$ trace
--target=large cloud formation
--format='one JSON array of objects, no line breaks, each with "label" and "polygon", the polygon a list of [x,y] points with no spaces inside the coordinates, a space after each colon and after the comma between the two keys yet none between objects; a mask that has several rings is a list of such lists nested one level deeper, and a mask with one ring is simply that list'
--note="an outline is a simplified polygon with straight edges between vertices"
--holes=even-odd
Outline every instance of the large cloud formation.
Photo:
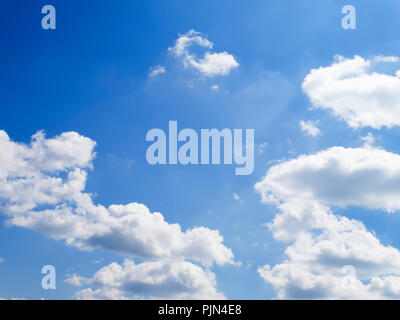
[{"label": "large cloud formation", "polygon": [[[278,164],[269,169],[266,175],[254,188],[262,195],[263,201],[276,204],[280,211],[268,226],[276,240],[288,243],[285,253],[286,258],[282,263],[272,267],[268,265],[259,268],[259,274],[275,288],[278,298],[295,299],[313,298],[320,299],[379,299],[400,298],[400,251],[394,247],[383,245],[372,231],[367,230],[361,222],[334,214],[331,208],[338,206],[346,207],[351,205],[374,209],[381,209],[392,212],[400,209],[399,195],[400,156],[380,149],[366,146],[362,148],[349,148],[335,147],[312,155],[304,156]],[[356,272],[348,285],[345,266],[351,266]]]},{"label": "large cloud formation", "polygon": [[[223,238],[217,230],[200,227],[182,231],[180,225],[167,223],[162,214],[157,212],[153,213],[143,204],[133,203],[125,205],[112,205],[107,208],[99,204],[94,204],[91,195],[84,192],[87,174],[87,169],[91,169],[94,156],[95,142],[74,132],[67,132],[48,140],[41,131],[33,136],[30,145],[13,142],[4,131],[0,131],[0,211],[7,216],[6,224],[31,229],[51,238],[64,241],[69,245],[85,250],[100,248],[112,251],[130,257],[138,257],[152,261],[161,260],[168,260],[188,266],[189,261],[196,262],[208,267],[214,265],[234,264],[232,251],[223,244]],[[192,269],[201,268],[193,264]]]},{"label": "large cloud formation", "polygon": [[387,57],[379,56],[369,60],[363,58],[359,56],[349,59],[345,58],[341,56],[337,56],[333,64],[329,66],[311,70],[309,74],[305,77],[302,87],[303,91],[308,95],[314,107],[331,111],[338,118],[347,122],[349,126],[353,128],[368,127],[379,129],[382,127],[391,127],[400,125],[400,84],[399,71],[393,75],[375,72],[372,71],[374,65],[380,63],[396,63],[399,59],[396,57]]},{"label": "large cloud formation", "polygon": [[206,76],[211,77],[219,75],[227,75],[233,69],[239,67],[238,63],[232,55],[226,52],[212,52],[208,51],[205,53],[203,58],[198,58],[188,50],[194,44],[207,49],[212,49],[213,45],[203,34],[194,30],[190,30],[186,34],[180,35],[176,41],[175,46],[168,49],[177,57],[182,58],[185,68],[189,67],[194,69]]},{"label": "large cloud formation", "polygon": [[217,291],[215,275],[209,269],[204,270],[200,267],[192,263],[184,261],[165,261],[145,262],[140,264],[136,264],[130,260],[125,260],[123,264],[113,263],[97,271],[92,278],[83,278],[76,275],[71,275],[65,282],[78,286],[89,285],[96,289],[89,288],[83,289],[76,293],[75,298],[80,300],[95,299],[139,299],[143,298],[154,299],[225,299],[224,295]]}]

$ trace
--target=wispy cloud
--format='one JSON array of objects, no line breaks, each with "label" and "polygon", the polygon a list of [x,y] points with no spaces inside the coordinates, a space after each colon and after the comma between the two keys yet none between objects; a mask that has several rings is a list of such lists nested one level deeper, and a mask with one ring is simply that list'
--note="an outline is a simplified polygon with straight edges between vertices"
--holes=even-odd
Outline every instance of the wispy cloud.
[{"label": "wispy cloud", "polygon": [[166,68],[163,66],[159,65],[155,67],[151,67],[149,71],[149,77],[153,78],[162,74],[165,74],[166,72]]}]

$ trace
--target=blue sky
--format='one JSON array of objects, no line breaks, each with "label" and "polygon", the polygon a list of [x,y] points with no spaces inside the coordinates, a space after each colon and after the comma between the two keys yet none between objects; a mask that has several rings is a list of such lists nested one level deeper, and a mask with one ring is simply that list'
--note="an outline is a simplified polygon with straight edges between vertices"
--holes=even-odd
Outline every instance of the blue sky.
[{"label": "blue sky", "polygon": [[[2,2],[1,36],[2,40],[0,83],[0,127],[13,141],[29,144],[32,135],[43,129],[48,139],[72,130],[96,142],[93,169],[89,169],[85,191],[93,194],[93,202],[105,206],[135,202],[143,204],[152,212],[161,212],[168,223],[178,223],[183,230],[201,226],[219,231],[226,247],[231,249],[238,265],[213,265],[210,270],[216,275],[216,289],[230,299],[273,299],[280,289],[263,279],[257,269],[265,265],[276,265],[287,259],[284,252],[288,245],[273,238],[273,232],[263,225],[272,221],[279,210],[274,203],[263,203],[254,186],[263,179],[268,169],[281,161],[339,146],[356,149],[365,143],[361,138],[373,133],[376,145],[393,154],[400,153],[397,137],[400,133],[398,126],[375,128],[367,125],[354,128],[325,109],[311,110],[310,97],[302,89],[302,83],[311,69],[333,65],[335,54],[351,59],[355,54],[372,61],[376,56],[398,56],[400,44],[394,33],[399,27],[400,5],[395,1],[312,1],[308,0],[264,1],[182,1],[95,1],[7,1]],[[122,264],[126,257],[140,264],[147,260],[96,247],[93,251],[83,251],[31,229],[7,225],[8,215],[1,215],[0,242],[0,298],[71,299],[79,289],[63,281],[73,273],[89,279],[101,268],[115,262]],[[179,128],[192,128],[198,131],[202,128],[255,129],[255,169],[250,176],[236,176],[232,165],[186,166],[179,165],[151,166],[146,161],[146,133],[153,128],[167,129],[169,120],[177,120]],[[225,75],[207,76],[193,68],[185,68],[182,59],[169,51],[179,36],[193,29],[214,44],[212,52],[228,52],[240,64]],[[383,245],[400,247],[397,228],[400,224],[398,215],[384,212],[384,205],[362,207],[350,201],[349,205],[328,204],[340,215],[361,221],[368,230],[373,230]],[[57,269],[57,290],[42,290],[40,269],[49,263]],[[357,9],[357,30],[343,30],[341,8],[350,3]],[[56,7],[57,30],[43,30],[41,9],[46,3]],[[301,120],[313,122],[322,133],[315,137],[304,134],[299,124]],[[166,73],[149,77],[150,68],[164,65]],[[398,68],[377,65],[377,72],[393,74]],[[195,45],[189,50],[200,57],[205,49]],[[267,142],[262,154],[257,148]],[[240,201],[234,199],[234,193],[240,197]]]}]

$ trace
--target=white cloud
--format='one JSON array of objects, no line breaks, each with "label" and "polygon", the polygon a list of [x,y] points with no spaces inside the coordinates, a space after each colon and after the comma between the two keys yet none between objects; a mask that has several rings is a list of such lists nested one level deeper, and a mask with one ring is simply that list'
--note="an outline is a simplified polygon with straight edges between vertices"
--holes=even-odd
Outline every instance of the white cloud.
[{"label": "white cloud", "polygon": [[188,49],[192,44],[196,44],[202,47],[212,49],[213,45],[213,43],[211,42],[203,36],[200,32],[196,32],[196,31],[192,29],[185,34],[181,35],[180,34],[178,39],[177,39],[174,47],[168,49],[171,51],[177,56],[182,56],[188,54]]},{"label": "white cloud", "polygon": [[381,149],[371,147],[353,148],[334,147],[311,155],[303,155],[295,159],[281,163],[269,169],[263,180],[256,184],[255,188],[261,194],[263,201],[290,200],[317,201],[322,204],[330,206],[358,206],[373,209],[382,209],[389,212],[400,210],[400,156]]},{"label": "white cloud", "polygon": [[168,49],[177,57],[182,57],[185,68],[190,67],[195,69],[204,75],[211,77],[219,75],[227,75],[233,69],[239,67],[238,63],[232,55],[225,52],[220,52],[218,53],[206,51],[203,58],[199,58],[189,51],[189,47],[195,44],[211,50],[214,44],[204,37],[204,35],[194,30],[191,30],[185,34],[181,35],[176,41],[175,46]]},{"label": "white cloud", "polygon": [[214,91],[218,91],[219,90],[219,86],[217,85],[213,85],[209,88]]},{"label": "white cloud", "polygon": [[87,280],[87,279],[80,276],[76,274],[71,274],[73,275],[68,275],[64,282],[65,282],[73,286],[82,286]]},{"label": "white cloud", "polygon": [[126,300],[130,299],[126,297],[120,290],[116,289],[98,289],[94,290],[90,288],[86,288],[77,292],[74,297],[77,300]]},{"label": "white cloud", "polygon": [[209,76],[224,75],[229,74],[230,70],[239,66],[239,64],[235,61],[234,57],[226,52],[216,53],[212,53],[206,52],[204,58],[197,61],[194,57],[190,56],[187,57],[187,63],[205,75]]},{"label": "white cloud", "polygon": [[364,141],[364,147],[369,148],[367,147],[372,147],[375,143],[375,137],[372,135],[374,134],[368,133],[367,136],[363,137],[360,138]]},{"label": "white cloud", "polygon": [[306,76],[302,85],[303,90],[309,97],[314,107],[331,111],[333,115],[345,121],[353,128],[367,127],[368,126],[377,129],[385,126],[389,128],[400,125],[400,79],[397,72],[395,75],[373,72],[371,67],[373,62],[395,62],[399,59],[396,57],[378,57],[372,60],[367,60],[359,56],[349,59],[337,55],[335,62],[329,66],[311,70],[309,74]]},{"label": "white cloud", "polygon": [[[258,269],[260,276],[275,287],[278,299],[380,299],[395,298],[386,293],[388,283],[378,288],[374,283],[380,283],[390,276],[396,279],[400,279],[400,253],[397,249],[390,246],[384,246],[373,233],[368,231],[360,222],[332,214],[329,209],[317,204],[308,204],[294,203],[288,203],[281,207],[281,211],[269,226],[275,238],[287,242],[292,243],[285,249],[285,261],[273,267],[266,265]],[[356,276],[353,280],[353,287],[346,287],[344,282],[346,278],[342,268],[349,265],[353,266],[356,271]]]},{"label": "white cloud", "polygon": [[316,124],[311,121],[304,122],[303,120],[299,122],[301,129],[305,134],[306,135],[310,136],[315,137],[321,134],[321,133],[319,129],[316,125]]},{"label": "white cloud", "polygon": [[5,261],[4,258],[0,258],[0,263],[4,262]]},{"label": "white cloud", "polygon": [[[95,287],[96,289],[89,288],[80,291],[74,296],[78,299],[117,299],[129,297],[131,299],[147,298],[154,299],[205,299],[209,300],[220,299],[225,299],[224,295],[217,291],[215,275],[207,269],[203,269],[197,265],[184,261],[167,261],[167,260],[137,264],[130,260],[125,260],[123,264],[113,263],[97,271],[92,278],[86,279],[75,275],[65,281],[71,284],[74,284],[78,286],[87,285]],[[79,281],[75,281],[78,277]]]},{"label": "white cloud", "polygon": [[0,131],[0,209],[7,217],[7,224],[28,228],[56,240],[65,240],[67,244],[83,249],[101,248],[126,255],[150,259],[172,258],[196,261],[205,265],[233,263],[233,255],[231,250],[223,245],[223,238],[217,230],[200,227],[182,231],[180,225],[167,223],[161,213],[151,213],[146,206],[136,203],[125,205],[112,205],[107,208],[101,205],[95,205],[90,194],[84,192],[87,174],[84,169],[92,167],[95,142],[74,132],[65,133],[53,139],[45,139],[43,132],[34,136],[30,145],[19,144],[11,141],[4,131]]},{"label": "white cloud", "polygon": [[166,68],[163,66],[160,65],[155,67],[150,68],[149,75],[152,78],[162,74],[166,73]]},{"label": "white cloud", "polygon": [[[399,194],[400,156],[383,150],[367,146],[362,148],[349,148],[335,147],[310,155],[304,156],[278,164],[268,170],[267,175],[254,187],[262,196],[263,201],[276,203],[280,211],[268,226],[276,240],[288,243],[285,253],[286,258],[282,263],[272,267],[268,265],[258,268],[259,275],[275,288],[278,298],[287,299],[381,299],[400,298],[400,251],[393,247],[382,244],[373,232],[366,229],[361,222],[334,214],[329,207],[340,206],[344,207],[353,206],[390,211],[400,210]],[[354,266],[357,276],[353,281],[351,289],[344,285],[343,267],[349,265]]]}]

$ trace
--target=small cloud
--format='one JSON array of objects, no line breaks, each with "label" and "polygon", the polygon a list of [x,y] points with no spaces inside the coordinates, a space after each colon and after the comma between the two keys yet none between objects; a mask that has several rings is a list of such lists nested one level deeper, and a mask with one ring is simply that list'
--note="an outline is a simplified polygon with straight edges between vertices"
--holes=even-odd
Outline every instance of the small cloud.
[{"label": "small cloud", "polygon": [[258,145],[258,152],[260,155],[263,154],[263,153],[265,149],[268,145],[268,144],[269,143],[265,142]]},{"label": "small cloud", "polygon": [[232,55],[226,52],[213,52],[209,51],[205,52],[203,58],[199,58],[194,54],[189,51],[189,47],[195,44],[210,50],[213,48],[213,43],[208,40],[203,34],[194,30],[191,30],[185,34],[179,36],[175,43],[175,46],[169,49],[172,54],[182,59],[185,68],[189,67],[195,69],[204,75],[210,77],[221,75],[227,75],[232,69],[237,68],[239,64]]},{"label": "small cloud", "polygon": [[102,262],[103,260],[103,258],[101,258],[99,259],[93,260],[92,264],[93,263],[94,264],[98,264]]},{"label": "small cloud", "polygon": [[360,138],[364,141],[364,147],[371,147],[373,146],[375,142],[375,138],[372,133],[368,133],[367,136],[363,137]]},{"label": "small cloud", "polygon": [[87,280],[87,279],[80,276],[76,274],[71,274],[73,275],[68,275],[64,282],[70,285],[78,287],[82,286]]},{"label": "small cloud", "polygon": [[399,57],[395,56],[388,56],[378,55],[380,56],[376,56],[374,59],[375,62],[399,62]]},{"label": "small cloud", "polygon": [[214,91],[218,91],[219,90],[219,86],[217,85],[213,85],[209,88]]},{"label": "small cloud", "polygon": [[4,258],[0,258],[0,263],[4,262],[5,261]]},{"label": "small cloud", "polygon": [[316,124],[311,121],[308,121],[306,122],[302,120],[301,122],[300,120],[300,125],[301,129],[305,134],[306,135],[310,136],[315,137],[321,134],[320,130],[316,126]]},{"label": "small cloud", "polygon": [[151,67],[149,73],[149,77],[153,78],[154,77],[158,76],[158,75],[166,73],[166,68],[163,66],[159,65],[155,67]]},{"label": "small cloud", "polygon": [[239,195],[235,193],[233,193],[233,198],[235,201],[239,201],[240,203],[244,203],[243,199],[242,201]]}]

